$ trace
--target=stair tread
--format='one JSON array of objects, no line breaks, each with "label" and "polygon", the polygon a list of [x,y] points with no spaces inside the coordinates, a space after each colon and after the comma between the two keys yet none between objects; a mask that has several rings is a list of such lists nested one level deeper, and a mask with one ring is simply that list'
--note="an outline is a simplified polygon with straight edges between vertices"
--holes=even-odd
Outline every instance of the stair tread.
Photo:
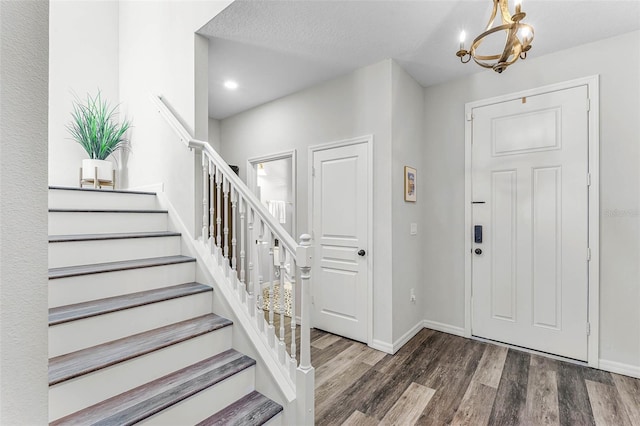
[{"label": "stair tread", "polygon": [[64,190],[86,192],[92,192],[111,193],[128,194],[147,195],[151,195],[155,196],[157,194],[154,192],[139,191],[123,190],[107,190],[91,188],[68,187],[60,186],[49,186],[49,190]]},{"label": "stair tread", "polygon": [[217,426],[228,425],[257,426],[262,425],[283,411],[283,407],[257,391],[253,391],[237,401],[215,414],[197,424],[197,426]]},{"label": "stair tread", "polygon": [[210,286],[193,282],[165,287],[134,293],[100,299],[74,304],[56,307],[49,309],[49,326],[55,325],[90,317],[154,303],[186,296],[212,291]]},{"label": "stair tread", "polygon": [[103,240],[126,239],[144,238],[165,237],[181,236],[181,233],[168,231],[154,231],[150,232],[139,232],[117,233],[91,234],[60,235],[49,235],[49,243],[66,242],[89,241]]},{"label": "stair tread", "polygon": [[75,208],[51,208],[47,211],[55,213],[164,213],[164,214],[168,213],[168,210],[154,209],[97,209]]},{"label": "stair tread", "polygon": [[232,321],[214,314],[205,315],[148,331],[140,333],[67,354],[61,355],[50,359],[48,376],[50,386],[75,378],[154,351],[231,325]]},{"label": "stair tread", "polygon": [[255,365],[254,360],[231,349],[222,353],[209,358],[111,398],[92,406],[54,421],[51,425],[83,424],[130,425],[145,419],[197,393],[226,379],[239,372]]},{"label": "stair tread", "polygon": [[195,262],[195,258],[179,255],[168,256],[140,259],[94,264],[76,266],[53,268],[49,268],[49,279],[55,279],[75,276],[117,271],[150,267],[189,262]]}]

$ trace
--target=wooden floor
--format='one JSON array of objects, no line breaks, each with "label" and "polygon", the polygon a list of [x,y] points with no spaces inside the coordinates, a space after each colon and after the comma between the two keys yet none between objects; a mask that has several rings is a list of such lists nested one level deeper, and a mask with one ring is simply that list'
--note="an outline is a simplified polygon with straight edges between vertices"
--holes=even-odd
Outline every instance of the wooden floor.
[{"label": "wooden floor", "polygon": [[[485,425],[557,425],[640,426],[640,380],[431,330],[423,329],[393,356],[372,349],[363,344],[312,328],[311,333],[311,355],[315,373],[316,425],[466,425],[480,426]],[[285,342],[289,350],[291,336],[290,319],[285,316]],[[273,324],[279,337],[279,318],[276,314]],[[299,328],[296,332],[297,350],[299,359]]]},{"label": "wooden floor", "polygon": [[312,330],[312,360],[316,373],[316,425],[371,425],[386,424],[409,425],[605,425],[609,426],[640,425],[640,380],[622,376],[430,330],[424,329],[393,356],[376,351],[363,344],[317,330]]}]

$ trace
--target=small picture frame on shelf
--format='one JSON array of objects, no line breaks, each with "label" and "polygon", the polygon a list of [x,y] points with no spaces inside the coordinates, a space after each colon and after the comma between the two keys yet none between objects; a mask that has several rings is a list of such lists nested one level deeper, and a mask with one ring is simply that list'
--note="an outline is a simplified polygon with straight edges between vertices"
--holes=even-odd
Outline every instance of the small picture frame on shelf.
[{"label": "small picture frame on shelf", "polygon": [[417,198],[416,187],[417,182],[417,178],[416,169],[405,165],[404,170],[404,200],[407,202],[416,202]]}]

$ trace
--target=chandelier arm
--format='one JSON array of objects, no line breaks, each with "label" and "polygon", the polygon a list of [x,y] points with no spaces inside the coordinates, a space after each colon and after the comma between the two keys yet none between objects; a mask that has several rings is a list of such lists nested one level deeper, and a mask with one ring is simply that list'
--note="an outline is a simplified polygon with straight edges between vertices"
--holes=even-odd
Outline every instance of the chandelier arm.
[{"label": "chandelier arm", "polygon": [[512,17],[508,8],[508,4],[507,0],[498,0],[500,6],[502,22],[504,24],[513,24],[514,21],[513,21]]},{"label": "chandelier arm", "polygon": [[499,3],[503,0],[493,0],[493,7],[491,15],[487,24],[485,28],[485,32],[491,29],[493,25],[493,23],[497,14]]},{"label": "chandelier arm", "polygon": [[518,54],[514,56],[518,57],[521,50],[521,46],[520,42],[517,37],[518,26],[517,25],[510,25],[508,31],[507,40],[503,51],[498,61],[500,63],[506,63],[511,56],[518,49]]},{"label": "chandelier arm", "polygon": [[478,48],[486,37],[492,34],[497,32],[506,30],[510,28],[510,24],[505,24],[492,28],[484,32],[475,38],[470,47],[470,51],[471,56],[476,57],[480,59],[498,59],[502,55],[496,55],[484,56],[475,54],[476,49]]}]

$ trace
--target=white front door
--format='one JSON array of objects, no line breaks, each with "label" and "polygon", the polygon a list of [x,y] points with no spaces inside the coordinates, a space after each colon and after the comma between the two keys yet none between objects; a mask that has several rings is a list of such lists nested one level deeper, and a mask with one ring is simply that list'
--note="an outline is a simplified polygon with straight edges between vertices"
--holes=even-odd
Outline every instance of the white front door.
[{"label": "white front door", "polygon": [[367,342],[368,294],[367,242],[368,229],[369,177],[368,147],[366,142],[322,150],[312,151],[313,178],[312,220],[315,254],[312,270],[313,320],[314,327],[362,342]]},{"label": "white front door", "polygon": [[[472,215],[474,227],[472,249],[472,335],[580,360],[587,361],[588,325],[588,102],[587,85],[571,88],[473,109],[472,158]],[[482,243],[479,233],[478,225],[482,227]]]}]

